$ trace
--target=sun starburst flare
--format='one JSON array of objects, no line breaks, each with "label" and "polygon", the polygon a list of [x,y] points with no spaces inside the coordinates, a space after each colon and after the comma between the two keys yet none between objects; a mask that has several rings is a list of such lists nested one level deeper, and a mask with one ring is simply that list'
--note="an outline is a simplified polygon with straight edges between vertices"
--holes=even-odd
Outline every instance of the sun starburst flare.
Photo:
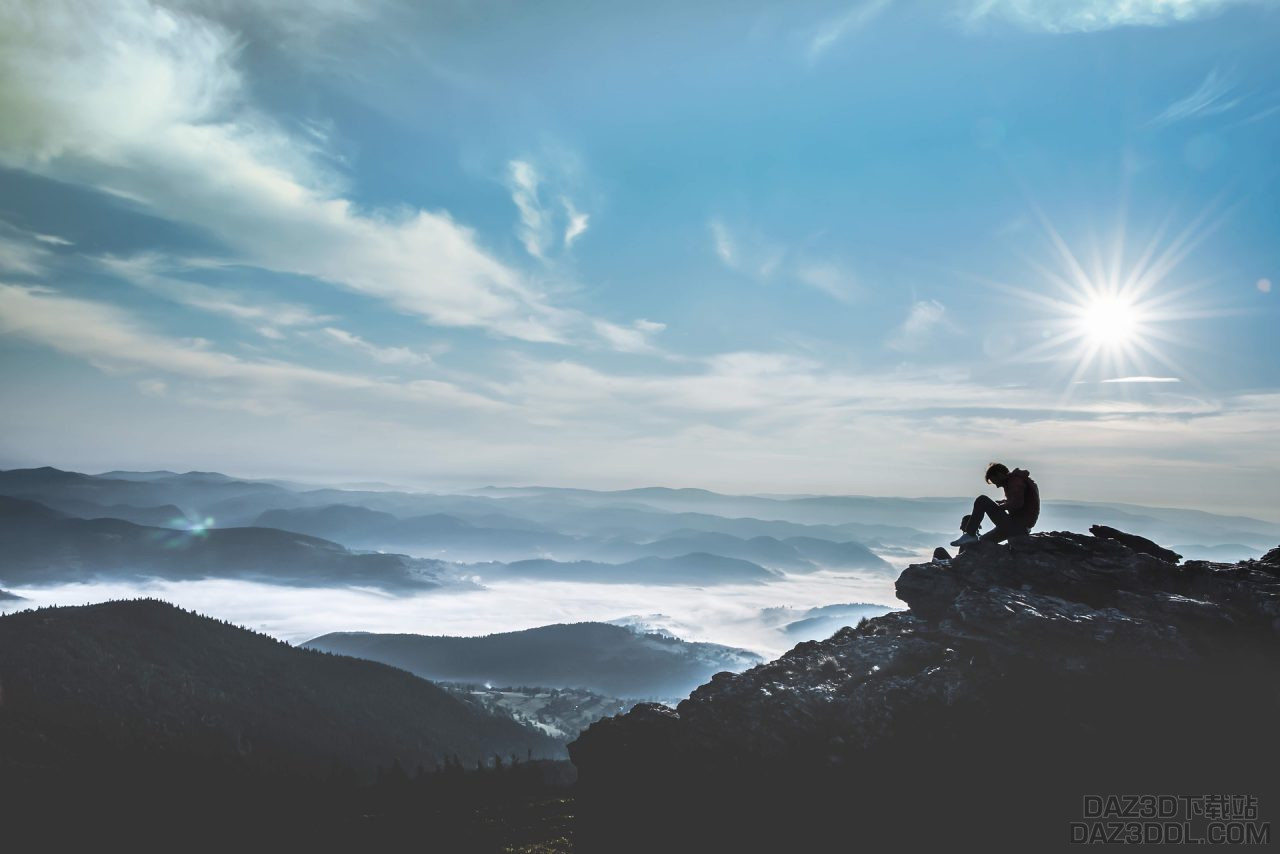
[{"label": "sun starburst flare", "polygon": [[1196,346],[1181,323],[1222,313],[1196,304],[1192,295],[1207,283],[1192,280],[1179,265],[1222,220],[1203,213],[1174,238],[1166,241],[1167,221],[1131,262],[1135,247],[1127,244],[1123,218],[1111,237],[1109,257],[1094,245],[1086,265],[1083,252],[1073,249],[1043,214],[1036,212],[1054,251],[1054,263],[1028,258],[1043,287],[1002,287],[1033,308],[1042,331],[1041,340],[1023,352],[1027,360],[1055,365],[1066,374],[1065,395],[1082,382],[1122,383],[1133,377],[1171,381],[1190,378],[1191,371],[1174,357],[1177,350]]}]

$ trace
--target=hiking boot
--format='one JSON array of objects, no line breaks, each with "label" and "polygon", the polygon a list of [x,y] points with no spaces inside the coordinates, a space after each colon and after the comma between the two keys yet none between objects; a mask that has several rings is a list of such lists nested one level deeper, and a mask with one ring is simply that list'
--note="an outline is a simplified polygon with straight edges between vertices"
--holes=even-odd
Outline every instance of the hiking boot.
[{"label": "hiking boot", "polygon": [[979,537],[974,534],[966,532],[955,540],[951,541],[950,545],[960,547],[970,545],[980,541]]}]

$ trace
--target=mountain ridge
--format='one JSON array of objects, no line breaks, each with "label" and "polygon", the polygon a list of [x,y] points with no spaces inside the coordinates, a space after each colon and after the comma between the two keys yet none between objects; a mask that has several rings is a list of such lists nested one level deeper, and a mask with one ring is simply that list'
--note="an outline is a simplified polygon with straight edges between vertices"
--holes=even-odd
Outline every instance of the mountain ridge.
[{"label": "mountain ridge", "polygon": [[617,625],[595,622],[576,622],[470,637],[364,632],[333,632],[307,641],[301,646],[383,661],[434,681],[505,685],[533,685],[551,688],[582,688],[615,697],[682,697],[717,671],[742,668],[762,660],[754,653],[717,644],[685,641],[665,635],[637,632]]},{"label": "mountain ridge", "polygon": [[911,564],[900,575],[895,589],[909,609],[867,619],[822,641],[805,641],[775,660],[737,674],[719,673],[674,708],[649,703],[592,725],[568,748],[580,774],[583,842],[608,850],[643,850],[661,841],[668,850],[816,845],[855,831],[861,843],[902,849],[979,837],[989,850],[1071,850],[1066,831],[1083,795],[1112,792],[1247,791],[1270,803],[1280,795],[1271,764],[1280,743],[1273,721],[1280,710],[1280,548],[1236,564],[1161,559],[1164,549],[1098,526],[1093,537],[1057,531],[1015,538],[1006,546],[983,542],[955,559]]}]

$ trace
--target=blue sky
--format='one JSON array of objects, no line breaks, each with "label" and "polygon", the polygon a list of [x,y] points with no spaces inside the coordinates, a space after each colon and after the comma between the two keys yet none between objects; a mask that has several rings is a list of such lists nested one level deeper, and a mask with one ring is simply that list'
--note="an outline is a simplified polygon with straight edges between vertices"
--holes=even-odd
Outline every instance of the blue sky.
[{"label": "blue sky", "polygon": [[245,475],[389,481],[432,488],[501,483],[702,486],[731,491],[936,495],[974,492],[989,459],[1030,466],[1051,496],[1204,507],[1276,518],[1278,462],[1280,223],[1280,3],[1243,0],[973,0],[779,4],[392,3],[345,0],[120,0],[106,4],[5,1],[0,17],[0,466],[213,468]]}]

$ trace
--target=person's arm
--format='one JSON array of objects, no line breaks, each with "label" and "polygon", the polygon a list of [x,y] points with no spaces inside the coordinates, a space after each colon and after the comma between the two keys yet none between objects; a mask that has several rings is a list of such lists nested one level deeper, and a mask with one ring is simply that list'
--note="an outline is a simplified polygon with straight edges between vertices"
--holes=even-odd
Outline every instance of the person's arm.
[{"label": "person's arm", "polygon": [[1017,478],[1010,478],[1004,486],[1006,498],[1003,504],[1005,510],[1011,513],[1019,511],[1023,508],[1025,499],[1025,480],[1020,477]]}]

